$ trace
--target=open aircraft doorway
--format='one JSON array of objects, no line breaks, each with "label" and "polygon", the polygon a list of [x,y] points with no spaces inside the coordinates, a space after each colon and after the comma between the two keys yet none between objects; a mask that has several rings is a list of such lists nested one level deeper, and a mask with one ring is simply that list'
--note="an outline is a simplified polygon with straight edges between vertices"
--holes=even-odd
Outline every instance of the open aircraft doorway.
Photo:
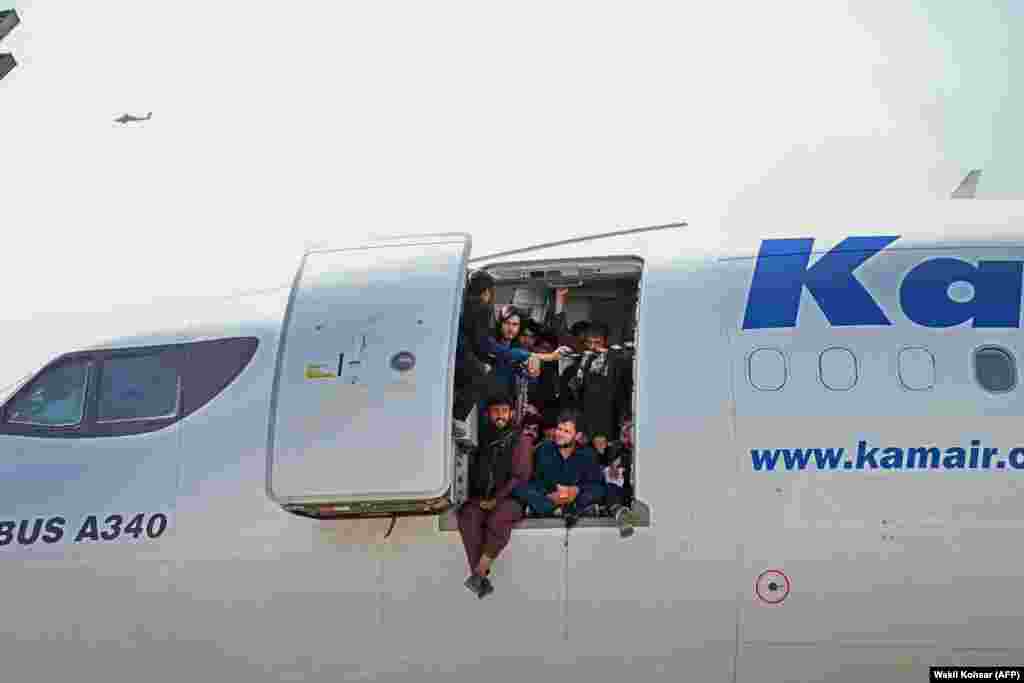
[{"label": "open aircraft doorway", "polygon": [[[308,250],[298,271],[285,314],[272,395],[268,442],[268,495],[291,513],[322,519],[366,518],[408,515],[441,515],[440,530],[456,530],[455,511],[467,499],[471,459],[475,456],[475,430],[468,440],[452,438],[455,366],[470,248],[469,235],[435,235],[388,239],[352,248]],[[523,334],[503,341],[514,346],[547,342],[563,349],[564,357],[546,370],[549,393],[541,404],[521,384],[516,400],[516,425],[533,427],[539,447],[558,412],[569,404],[603,427],[589,429],[582,446],[592,447],[607,482],[626,492],[636,526],[649,526],[650,510],[634,496],[637,472],[632,450],[635,425],[638,326],[644,263],[638,256],[616,256],[490,263],[484,270],[495,280],[494,321],[513,306]],[[585,372],[607,385],[608,405],[581,409]],[[608,508],[599,505],[578,521],[581,526],[616,526]],[[562,527],[561,519],[528,515],[519,528]],[[592,348],[585,345],[586,329],[599,337]],[[469,422],[478,421],[481,411],[475,408]],[[501,325],[494,324],[494,337],[502,336]]]},{"label": "open aircraft doorway", "polygon": [[[495,281],[495,336],[507,333],[498,321],[514,309],[520,335],[507,341],[513,346],[541,352],[552,351],[560,345],[569,345],[575,352],[544,368],[538,381],[527,388],[521,383],[513,386],[516,419],[536,433],[535,450],[546,440],[551,439],[559,411],[569,406],[581,412],[585,425],[579,431],[584,434],[582,445],[591,447],[608,485],[613,484],[625,491],[627,504],[632,507],[633,526],[650,526],[650,508],[636,497],[637,462],[634,450],[638,326],[644,261],[638,257],[611,256],[490,263],[484,269]],[[608,505],[603,502],[592,513],[581,516],[575,524],[582,527],[613,527],[617,525]],[[516,529],[563,528],[564,520],[556,516],[529,513],[516,525]],[[601,330],[601,354],[585,349],[587,330]],[[440,517],[441,531],[458,531],[455,508]],[[584,393],[592,380],[595,388],[590,400],[601,404],[581,411]],[[483,427],[476,409],[469,422],[478,431]]]}]

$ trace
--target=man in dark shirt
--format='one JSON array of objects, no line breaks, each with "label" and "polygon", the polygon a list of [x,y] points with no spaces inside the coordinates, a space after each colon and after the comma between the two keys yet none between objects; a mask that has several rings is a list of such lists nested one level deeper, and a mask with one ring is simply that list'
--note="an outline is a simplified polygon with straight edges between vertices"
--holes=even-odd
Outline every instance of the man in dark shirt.
[{"label": "man in dark shirt", "polygon": [[577,352],[582,352],[584,342],[583,335],[589,323],[588,321],[579,321],[570,326],[568,324],[565,309],[570,289],[566,288],[556,289],[554,306],[548,312],[545,319],[545,327],[553,333],[557,339],[555,346],[569,346]]},{"label": "man in dark shirt", "polygon": [[630,409],[632,394],[632,358],[629,351],[620,347],[609,348],[607,326],[600,323],[591,323],[584,336],[585,351],[583,357],[562,374],[560,397],[562,407],[575,410],[581,413],[580,431],[584,436],[585,443],[591,442],[595,436],[603,436],[609,441],[618,437],[618,428],[621,418]]},{"label": "man in dark shirt", "polygon": [[533,440],[534,444],[534,448],[541,443],[542,433],[541,435],[543,422],[541,416],[531,413],[524,416],[520,429],[523,435],[529,435]]},{"label": "man in dark shirt", "polygon": [[580,513],[596,513],[595,507],[606,494],[601,471],[591,448],[578,446],[576,438],[578,417],[573,412],[565,412],[559,416],[554,443],[546,442],[537,449],[534,458],[534,473],[531,480],[513,489],[513,495],[527,504],[535,514],[564,516],[567,526],[573,525]]},{"label": "man in dark shirt", "polygon": [[512,401],[508,396],[496,395],[487,400],[488,425],[481,437],[481,445],[470,462],[469,475],[469,497],[458,511],[458,523],[471,573],[464,585],[481,598],[494,591],[489,575],[492,564],[510,540],[512,528],[523,516],[522,504],[511,496],[512,489],[528,481],[531,473],[531,455],[535,438],[529,435],[522,435],[511,424]]},{"label": "man in dark shirt", "polygon": [[[540,415],[553,418],[557,416],[558,365],[554,363],[543,363],[538,376],[528,376],[528,397],[529,405]],[[518,341],[520,347],[535,353],[546,354],[556,351],[559,347],[557,336],[547,331],[534,321],[527,318],[521,329]]]},{"label": "man in dark shirt", "polygon": [[[495,281],[486,271],[473,271],[466,286],[465,301],[460,318],[457,346],[454,384],[455,396],[453,416],[459,422],[465,421],[472,408],[489,392],[489,369],[486,363],[488,339],[493,333],[494,326],[493,303],[495,295]],[[466,436],[464,425],[456,424],[456,436]]]}]

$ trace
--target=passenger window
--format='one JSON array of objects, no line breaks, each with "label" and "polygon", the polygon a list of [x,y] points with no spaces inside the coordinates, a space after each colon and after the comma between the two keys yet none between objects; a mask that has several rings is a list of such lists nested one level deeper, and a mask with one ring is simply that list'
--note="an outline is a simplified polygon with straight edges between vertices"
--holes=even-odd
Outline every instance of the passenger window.
[{"label": "passenger window", "polygon": [[89,362],[84,360],[65,364],[48,369],[34,382],[17,396],[8,409],[8,423],[53,427],[65,427],[79,425],[83,418],[85,398],[89,372]]},{"label": "passenger window", "polygon": [[763,391],[776,391],[783,387],[787,379],[787,370],[785,358],[781,351],[775,349],[761,348],[752,352],[748,358],[748,380],[756,388]]},{"label": "passenger window", "polygon": [[845,391],[851,389],[856,383],[858,378],[857,361],[853,353],[849,349],[836,347],[827,349],[820,354],[819,361],[819,374],[821,382],[828,388],[835,391]]},{"label": "passenger window", "polygon": [[97,413],[97,422],[111,422],[173,417],[178,413],[179,376],[176,364],[170,361],[171,354],[153,354],[144,356],[113,358],[104,361],[100,374]]},{"label": "passenger window", "polygon": [[987,391],[993,393],[1003,393],[1012,390],[1016,384],[1016,372],[1015,363],[1012,355],[1004,349],[999,347],[984,347],[975,351],[974,358],[975,372],[978,383]]},{"label": "passenger window", "polygon": [[935,360],[931,352],[924,348],[905,348],[900,351],[898,357],[898,371],[900,381],[905,388],[916,391],[930,390],[935,384]]}]

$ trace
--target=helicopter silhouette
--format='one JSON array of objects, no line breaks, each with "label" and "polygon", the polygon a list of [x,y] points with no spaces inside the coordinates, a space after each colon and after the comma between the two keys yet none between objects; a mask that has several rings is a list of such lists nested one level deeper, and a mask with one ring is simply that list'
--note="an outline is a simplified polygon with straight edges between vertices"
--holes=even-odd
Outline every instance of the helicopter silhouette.
[{"label": "helicopter silhouette", "polygon": [[149,112],[146,116],[140,117],[128,114],[124,114],[114,120],[115,122],[123,124],[130,122],[134,122],[145,121],[151,119],[153,112]]}]

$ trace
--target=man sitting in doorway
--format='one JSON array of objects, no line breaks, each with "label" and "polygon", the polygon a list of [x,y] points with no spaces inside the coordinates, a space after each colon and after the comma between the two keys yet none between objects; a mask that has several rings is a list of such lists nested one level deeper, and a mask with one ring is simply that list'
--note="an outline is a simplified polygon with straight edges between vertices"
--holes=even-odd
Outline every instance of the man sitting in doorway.
[{"label": "man sitting in doorway", "polygon": [[481,445],[469,464],[469,498],[458,511],[458,523],[471,574],[464,584],[481,599],[495,590],[489,578],[491,565],[510,540],[512,527],[523,517],[522,504],[510,495],[513,489],[529,481],[531,470],[531,456],[534,440],[531,435],[523,435],[511,425],[512,401],[508,396],[498,394],[491,397],[486,404],[488,423],[480,441]]},{"label": "man sitting in doorway", "polygon": [[608,511],[617,521],[621,536],[625,538],[632,535],[634,522],[631,509],[632,497],[633,425],[630,417],[622,423],[620,441],[602,444],[603,438],[596,436],[594,440],[597,446],[605,445],[603,448],[596,448],[600,454],[599,459],[606,487],[606,495],[604,503]]},{"label": "man sitting in doorway", "polygon": [[527,413],[524,417],[520,427],[522,435],[528,435],[533,439],[534,449],[541,443],[542,435],[542,419],[538,414],[532,413]]},{"label": "man sitting in doorway", "polygon": [[533,513],[544,516],[554,515],[563,517],[567,527],[574,525],[581,513],[597,515],[597,505],[606,494],[601,472],[592,449],[579,446],[576,439],[578,418],[574,412],[559,414],[554,443],[546,442],[539,447],[535,453],[533,478],[529,482],[521,484],[513,490],[513,495],[530,507]]}]

